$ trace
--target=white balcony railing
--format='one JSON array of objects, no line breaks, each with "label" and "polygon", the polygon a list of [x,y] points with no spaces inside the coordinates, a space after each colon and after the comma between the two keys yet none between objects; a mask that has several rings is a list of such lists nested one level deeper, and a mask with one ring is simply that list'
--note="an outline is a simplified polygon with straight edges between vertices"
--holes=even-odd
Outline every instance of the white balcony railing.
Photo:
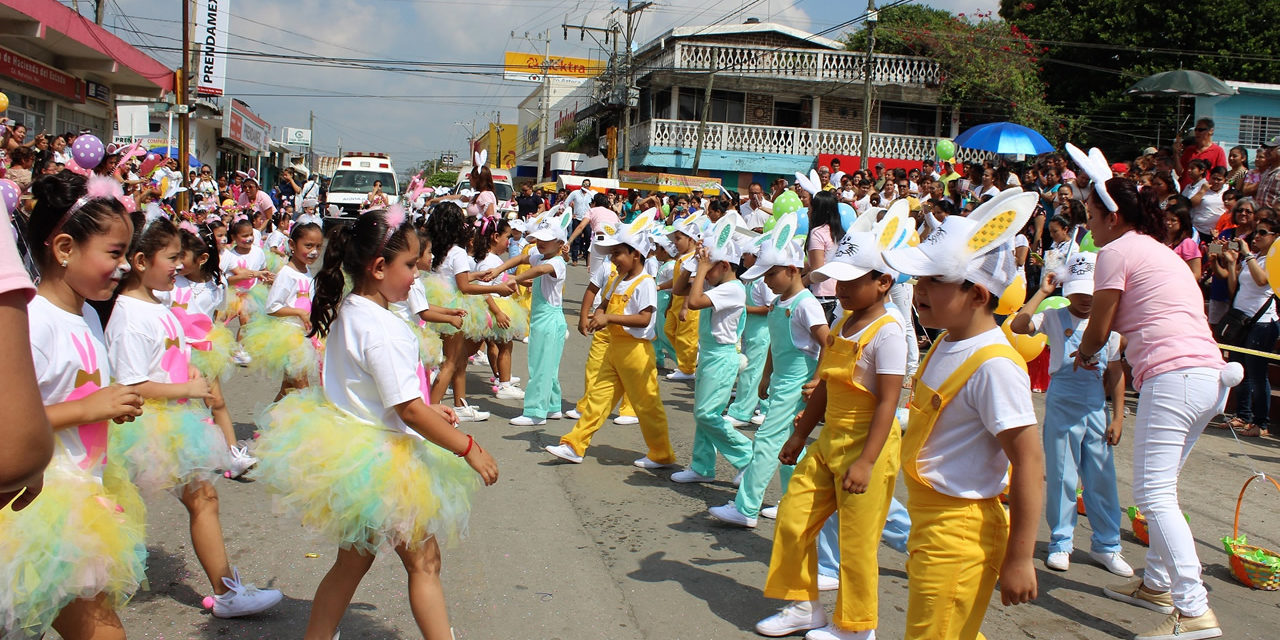
[{"label": "white balcony railing", "polygon": [[[858,155],[861,149],[862,132],[854,131],[717,123],[708,123],[704,134],[703,149],[744,152],[809,156],[825,154]],[[634,149],[652,146],[694,149],[697,145],[699,122],[659,119],[640,123],[632,127],[629,138]],[[869,156],[879,158],[923,159],[936,156],[937,137],[871,133]],[[960,150],[959,158],[966,161],[983,159],[991,155],[985,152],[972,150]]]},{"label": "white balcony railing", "polygon": [[[676,42],[648,66],[654,70],[664,69],[706,71],[715,68],[722,73],[821,81],[860,82],[864,80],[865,55],[859,52],[684,42]],[[923,57],[876,54],[872,56],[872,82],[878,84],[936,86],[942,70],[937,62]]]}]

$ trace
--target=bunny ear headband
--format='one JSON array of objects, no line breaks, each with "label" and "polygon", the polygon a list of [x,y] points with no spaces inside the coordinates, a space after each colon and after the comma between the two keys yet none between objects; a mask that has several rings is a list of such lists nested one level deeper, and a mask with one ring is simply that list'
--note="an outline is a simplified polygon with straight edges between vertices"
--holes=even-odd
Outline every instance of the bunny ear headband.
[{"label": "bunny ear headband", "polygon": [[103,199],[115,199],[130,213],[136,209],[136,204],[133,198],[127,197],[124,193],[121,184],[109,177],[92,174],[86,182],[86,193],[74,202],[63,215],[50,234],[46,245],[56,236],[75,213],[94,200]]},{"label": "bunny ear headband", "polygon": [[740,259],[741,253],[735,240],[735,226],[732,217],[726,215],[716,222],[710,231],[704,238],[704,243],[708,249],[711,262],[727,261],[736,264]]},{"label": "bunny ear headband", "polygon": [[808,177],[800,172],[795,172],[796,182],[799,186],[811,195],[814,195],[821,191],[821,183],[816,170],[810,170]]},{"label": "bunny ear headband", "polygon": [[1088,154],[1072,144],[1068,143],[1064,146],[1072,159],[1090,178],[1095,192],[1104,206],[1111,212],[1118,212],[1118,207],[1106,189],[1105,182],[1114,175],[1105,157],[1097,147],[1091,148]]},{"label": "bunny ear headband", "polygon": [[479,170],[479,168],[485,166],[487,162],[488,154],[487,149],[484,149],[474,152],[473,157],[474,162],[473,163],[474,170]]}]

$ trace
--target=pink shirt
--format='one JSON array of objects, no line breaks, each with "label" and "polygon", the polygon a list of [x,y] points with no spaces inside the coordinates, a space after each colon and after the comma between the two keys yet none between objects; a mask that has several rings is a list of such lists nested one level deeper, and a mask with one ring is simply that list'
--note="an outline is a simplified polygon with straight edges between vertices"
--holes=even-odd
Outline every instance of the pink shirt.
[{"label": "pink shirt", "polygon": [[606,207],[592,207],[588,212],[587,217],[590,221],[592,231],[597,234],[604,233],[604,226],[608,224],[613,225],[616,229],[620,224],[620,219],[617,214],[613,210]]},{"label": "pink shirt", "polygon": [[1199,246],[1195,241],[1190,238],[1185,238],[1176,246],[1173,249],[1176,255],[1186,261],[1188,261],[1202,257]]},{"label": "pink shirt", "polygon": [[[809,252],[820,250],[824,252],[824,260],[828,262],[832,259],[838,247],[837,243],[833,240],[829,226],[824,224],[812,230],[809,235],[807,248]],[[835,297],[835,280],[829,278],[821,283],[811,284],[809,288],[814,295],[820,297]],[[811,269],[816,267],[809,265]]]},{"label": "pink shirt", "polygon": [[1128,339],[1126,358],[1133,368],[1136,388],[1141,389],[1143,382],[1151,376],[1187,367],[1207,367],[1220,370],[1225,364],[1213,338],[1204,310],[1204,302],[1194,278],[1182,258],[1167,247],[1149,236],[1130,231],[1100,249],[1095,268],[1095,290],[1119,290],[1122,297],[1117,305],[1112,328]]},{"label": "pink shirt", "polygon": [[485,216],[488,210],[490,204],[495,205],[495,216],[496,214],[496,195],[491,191],[482,191],[477,194],[467,206],[468,214],[472,216],[479,217]]},{"label": "pink shirt", "polygon": [[0,211],[0,293],[19,291],[23,292],[28,302],[35,296],[35,289],[31,279],[23,264],[16,245],[15,234],[9,216]]},{"label": "pink shirt", "polygon": [[254,211],[264,213],[274,211],[274,204],[270,197],[263,191],[259,190],[253,203],[248,203],[247,193],[241,193],[237,198],[237,203],[241,206],[252,206]]}]

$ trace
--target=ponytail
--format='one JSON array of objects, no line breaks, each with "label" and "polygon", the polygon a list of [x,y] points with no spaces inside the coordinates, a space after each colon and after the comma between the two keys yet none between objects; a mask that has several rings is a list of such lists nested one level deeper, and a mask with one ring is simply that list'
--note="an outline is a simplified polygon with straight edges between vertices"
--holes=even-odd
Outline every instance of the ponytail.
[{"label": "ponytail", "polygon": [[342,296],[345,285],[345,279],[342,272],[343,258],[347,253],[352,235],[353,224],[342,224],[333,229],[329,235],[322,268],[314,278],[315,286],[312,298],[312,306],[310,317],[312,328],[311,335],[327,336],[329,328],[336,315],[336,307]]},{"label": "ponytail", "polygon": [[[1116,214],[1136,231],[1164,244],[1167,234],[1163,211],[1160,207],[1153,189],[1139,191],[1134,180],[1122,177],[1113,177],[1105,182],[1105,188],[1117,206]],[[1097,198],[1092,193],[1090,198]]]},{"label": "ponytail", "polygon": [[350,277],[354,290],[361,290],[370,266],[379,256],[390,262],[398,253],[409,249],[408,235],[415,233],[411,223],[402,219],[393,227],[388,222],[388,211],[374,210],[363,214],[355,221],[335,228],[329,235],[323,266],[315,278],[315,286],[310,317],[312,328],[310,335],[326,336],[334,320],[346,286],[346,276]]}]

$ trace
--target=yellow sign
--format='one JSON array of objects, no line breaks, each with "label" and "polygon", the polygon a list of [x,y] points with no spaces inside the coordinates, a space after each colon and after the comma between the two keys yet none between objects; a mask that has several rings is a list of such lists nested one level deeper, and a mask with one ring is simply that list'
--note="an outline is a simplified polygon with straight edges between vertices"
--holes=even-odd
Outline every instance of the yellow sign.
[{"label": "yellow sign", "polygon": [[545,63],[546,59],[542,54],[507,51],[505,55],[504,66],[504,78],[509,80],[541,82],[544,65],[549,76],[572,78],[590,78],[601,74],[605,68],[605,61],[556,56],[551,56],[549,65]]},{"label": "yellow sign", "polygon": [[491,123],[488,130],[476,141],[479,148],[488,149],[488,163],[491,168],[514,169],[516,162],[516,146],[518,126],[514,124],[495,124]]}]

